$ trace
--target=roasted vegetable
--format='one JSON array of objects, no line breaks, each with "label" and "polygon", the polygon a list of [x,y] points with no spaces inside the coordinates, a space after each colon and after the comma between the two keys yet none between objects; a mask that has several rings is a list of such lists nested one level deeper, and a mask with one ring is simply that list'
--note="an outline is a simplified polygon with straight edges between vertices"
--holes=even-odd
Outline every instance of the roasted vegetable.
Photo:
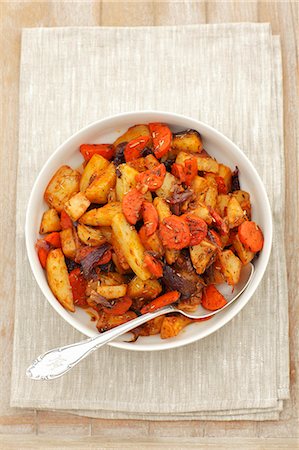
[{"label": "roasted vegetable", "polygon": [[128,286],[127,295],[133,299],[140,299],[151,300],[157,297],[161,293],[162,289],[161,285],[158,280],[153,279],[143,280],[136,276],[129,282]]},{"label": "roasted vegetable", "polygon": [[191,129],[187,129],[189,130],[178,132],[173,135],[172,145],[171,143],[172,148],[178,151],[183,151],[193,153],[199,153],[203,150],[203,145],[202,140],[200,134],[196,131]]},{"label": "roasted vegetable", "polygon": [[195,269],[198,274],[202,274],[208,267],[213,261],[216,255],[217,247],[210,242],[206,239],[203,239],[199,245],[194,246],[190,247],[190,254],[193,265]]},{"label": "roasted vegetable", "polygon": [[91,277],[92,273],[92,269],[98,265],[99,265],[101,259],[106,252],[110,249],[110,245],[106,243],[98,247],[92,247],[88,249],[85,256],[80,258],[80,263],[82,267],[83,273],[85,278],[88,279]]},{"label": "roasted vegetable", "polygon": [[151,277],[151,273],[144,266],[144,248],[141,242],[137,232],[127,221],[125,217],[121,212],[113,218],[112,223],[112,229],[115,235],[116,240],[118,241],[122,248],[125,256],[130,266],[137,276],[144,280],[145,280]]},{"label": "roasted vegetable", "polygon": [[90,205],[90,202],[82,192],[79,192],[73,196],[65,203],[64,208],[64,209],[71,219],[73,221],[77,221],[85,212]]},{"label": "roasted vegetable", "polygon": [[57,209],[51,208],[43,213],[42,219],[40,227],[40,234],[43,234],[61,230],[61,226],[59,216],[56,210]]},{"label": "roasted vegetable", "polygon": [[182,315],[178,315],[174,316],[166,315],[162,323],[161,330],[160,334],[162,339],[166,339],[174,337],[178,335],[182,329],[192,322],[192,320]]},{"label": "roasted vegetable", "polygon": [[[167,124],[158,122],[132,126],[112,144],[82,144],[79,149],[85,161],[77,171],[65,165],[55,172],[43,196],[50,207],[43,215],[40,227],[41,238],[37,240],[36,248],[41,265],[46,269],[50,287],[60,302],[72,312],[76,306],[92,308],[99,332],[108,330],[135,317],[173,303],[182,311],[195,312],[200,304],[212,311],[226,305],[226,300],[214,286],[225,283],[233,286],[238,283],[243,265],[248,264],[263,247],[264,239],[262,231],[251,219],[251,206],[249,193],[240,189],[238,167],[233,171],[204,149],[200,134],[195,129],[173,134]],[[170,315],[159,317],[133,330],[134,339],[159,333],[162,339],[176,336],[185,326],[194,321],[175,313]]]},{"label": "roasted vegetable", "polygon": [[79,238],[81,242],[85,244],[93,247],[98,246],[100,246],[106,242],[106,238],[105,237],[101,232],[100,230],[81,224],[78,224],[77,229],[77,233]]},{"label": "roasted vegetable", "polygon": [[61,240],[62,250],[65,256],[70,259],[75,259],[76,255],[77,247],[77,245],[74,234],[76,232],[71,228],[66,228],[60,232],[60,236]]},{"label": "roasted vegetable", "polygon": [[85,192],[86,197],[92,202],[96,203],[103,204],[107,202],[108,196],[110,189],[114,187],[116,182],[116,175],[114,163],[110,163],[108,167],[105,169],[104,173],[100,175],[93,181],[91,183],[88,187]]},{"label": "roasted vegetable", "polygon": [[71,312],[75,312],[72,289],[70,284],[68,271],[65,262],[64,256],[61,249],[54,249],[49,252],[46,263],[46,269],[47,279],[50,287],[53,293],[57,299],[65,308]]},{"label": "roasted vegetable", "polygon": [[226,250],[224,251],[219,253],[218,257],[220,262],[221,270],[228,284],[233,285],[237,284],[240,278],[240,276],[242,264],[239,258],[230,250]]},{"label": "roasted vegetable", "polygon": [[82,216],[80,218],[79,222],[86,225],[97,226],[111,226],[112,220],[114,216],[118,213],[122,211],[122,207],[120,202],[112,202],[100,208],[93,209],[87,212]]},{"label": "roasted vegetable", "polygon": [[54,208],[60,213],[63,209],[65,204],[73,195],[79,191],[80,173],[77,171],[72,169],[68,166],[64,165],[59,168],[50,181],[46,189],[44,194],[44,198],[50,207]]},{"label": "roasted vegetable", "polygon": [[83,173],[81,177],[80,186],[80,191],[83,192],[85,191],[93,180],[103,174],[105,170],[109,165],[109,161],[102,156],[97,154],[96,154],[91,157],[91,158],[85,167]]},{"label": "roasted vegetable", "polygon": [[127,143],[141,136],[151,136],[150,133],[148,126],[146,125],[140,124],[142,125],[136,125],[131,127],[114,142],[114,147],[116,147],[120,144],[125,143]]}]

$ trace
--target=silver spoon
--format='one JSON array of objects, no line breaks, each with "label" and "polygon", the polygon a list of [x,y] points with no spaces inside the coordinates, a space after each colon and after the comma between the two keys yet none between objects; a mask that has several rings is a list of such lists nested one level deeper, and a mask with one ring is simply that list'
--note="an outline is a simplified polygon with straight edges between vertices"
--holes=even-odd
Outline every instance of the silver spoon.
[{"label": "silver spoon", "polygon": [[167,306],[151,313],[145,314],[92,338],[62,347],[52,349],[41,355],[27,368],[26,375],[30,378],[36,380],[49,380],[57,378],[65,374],[86,357],[95,350],[125,333],[156,317],[173,312],[178,312],[189,318],[198,319],[217,314],[225,309],[241,295],[248,285],[252,277],[254,270],[254,266],[250,263],[243,267],[239,281],[232,291],[232,287],[226,284],[218,285],[217,289],[224,295],[228,302],[225,306],[215,311],[208,311],[200,305],[195,312],[185,312],[172,305]]}]

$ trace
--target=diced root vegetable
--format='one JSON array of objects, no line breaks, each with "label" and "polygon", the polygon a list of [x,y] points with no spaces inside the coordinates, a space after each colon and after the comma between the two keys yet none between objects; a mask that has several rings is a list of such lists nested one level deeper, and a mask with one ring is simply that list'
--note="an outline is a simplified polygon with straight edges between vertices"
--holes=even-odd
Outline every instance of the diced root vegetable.
[{"label": "diced root vegetable", "polygon": [[240,278],[242,264],[239,258],[230,250],[226,250],[222,252],[219,252],[218,256],[221,268],[221,270],[228,284],[233,285],[237,284]]},{"label": "diced root vegetable", "polygon": [[159,232],[163,244],[166,248],[171,249],[179,250],[189,245],[191,237],[188,225],[182,218],[173,215],[165,218],[160,225]]},{"label": "diced root vegetable", "polygon": [[171,291],[155,299],[141,309],[141,313],[144,314],[150,312],[152,312],[163,307],[176,302],[180,297],[180,293],[177,291]]},{"label": "diced root vegetable", "polygon": [[60,219],[56,209],[52,208],[51,208],[43,213],[41,224],[40,227],[40,234],[44,234],[57,231],[60,231],[61,229]]},{"label": "diced root vegetable", "polygon": [[190,319],[186,317],[181,315],[179,316],[174,316],[166,315],[162,323],[161,330],[161,339],[166,339],[174,337],[178,335],[182,329],[192,322],[192,319]]},{"label": "diced root vegetable", "polygon": [[62,253],[61,249],[54,249],[49,252],[46,262],[46,272],[49,285],[54,295],[58,300],[65,308],[71,312],[75,312],[72,290],[69,279],[69,275],[67,269],[63,253]]},{"label": "diced root vegetable", "polygon": [[79,192],[72,197],[65,203],[64,208],[64,209],[71,219],[71,220],[75,222],[76,221],[82,216],[90,205],[90,202],[82,192]]},{"label": "diced root vegetable", "polygon": [[263,247],[264,240],[262,231],[255,222],[251,221],[245,221],[239,226],[238,230],[238,234],[240,241],[249,251],[256,252],[260,251]]},{"label": "diced root vegetable", "polygon": [[217,290],[215,286],[211,284],[205,288],[204,289],[202,301],[202,306],[206,309],[211,310],[209,311],[214,311],[219,309],[226,305],[227,302],[223,295]]},{"label": "diced root vegetable", "polygon": [[126,295],[127,287],[126,283],[118,286],[109,286],[101,285],[97,287],[97,290],[98,294],[99,294],[107,299],[114,299],[118,298],[123,297]]}]

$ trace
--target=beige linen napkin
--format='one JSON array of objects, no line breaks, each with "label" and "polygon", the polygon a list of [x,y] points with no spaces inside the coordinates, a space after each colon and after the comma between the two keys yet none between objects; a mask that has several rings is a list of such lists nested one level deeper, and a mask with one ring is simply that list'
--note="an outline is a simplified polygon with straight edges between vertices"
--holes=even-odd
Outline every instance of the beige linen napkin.
[{"label": "beige linen napkin", "polygon": [[[67,410],[74,413],[96,417],[181,420],[198,418],[220,420],[249,419],[257,420],[278,419],[283,400],[289,396],[288,361],[288,307],[284,243],[283,238],[284,165],[283,152],[281,67],[279,39],[273,39],[269,24],[222,24],[178,27],[24,29],[22,39],[20,94],[20,124],[17,199],[17,266],[15,327],[11,398],[11,406]],[[25,210],[32,185],[40,169],[54,149],[73,133],[90,122],[111,114],[139,109],[155,109],[182,113],[201,120],[220,130],[244,150],[260,173],[270,198],[275,226],[272,256],[265,277],[253,298],[237,317],[216,333],[187,347],[161,352],[132,352],[106,347],[93,354],[63,378],[48,382],[35,382],[26,378],[25,369],[37,355],[51,348],[80,340],[83,336],[62,320],[43,297],[31,273],[27,260],[24,239]]]}]

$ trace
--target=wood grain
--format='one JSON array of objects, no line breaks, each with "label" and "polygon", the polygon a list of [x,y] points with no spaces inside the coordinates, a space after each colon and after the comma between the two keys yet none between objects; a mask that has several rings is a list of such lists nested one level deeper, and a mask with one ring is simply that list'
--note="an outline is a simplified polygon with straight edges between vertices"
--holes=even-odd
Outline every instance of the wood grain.
[{"label": "wood grain", "polygon": [[[97,1],[81,2],[50,1],[46,2],[2,2],[0,6],[1,33],[0,37],[1,79],[1,114],[0,195],[3,214],[0,219],[0,253],[3,261],[0,267],[1,304],[0,327],[1,380],[0,389],[0,449],[54,448],[165,448],[180,449],[184,448],[223,449],[298,449],[298,381],[296,375],[299,367],[298,348],[298,324],[299,312],[298,285],[298,265],[299,235],[297,231],[298,215],[298,96],[296,89],[298,75],[298,2],[227,2],[203,1],[101,2]],[[284,112],[286,171],[286,192],[285,205],[286,223],[285,238],[287,254],[290,308],[291,399],[287,402],[280,421],[257,422],[205,422],[201,421],[179,422],[155,422],[89,419],[62,413],[19,410],[9,407],[9,400],[14,307],[13,303],[15,278],[15,248],[14,244],[15,226],[15,197],[18,132],[18,94],[21,27],[94,26],[101,25],[112,26],[166,25],[203,23],[239,22],[271,22],[273,32],[281,36],[284,79]],[[56,440],[55,435],[64,436]]]}]

